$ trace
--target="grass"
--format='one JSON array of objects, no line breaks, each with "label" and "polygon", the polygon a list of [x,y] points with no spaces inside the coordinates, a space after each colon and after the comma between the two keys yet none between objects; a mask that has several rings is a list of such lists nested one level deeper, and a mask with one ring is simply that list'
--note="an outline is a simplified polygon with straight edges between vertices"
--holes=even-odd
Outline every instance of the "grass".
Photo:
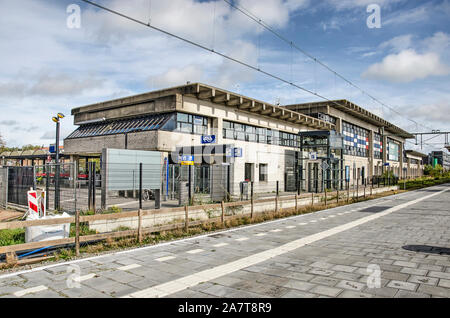
[{"label": "grass", "polygon": [[0,246],[7,246],[12,245],[21,244],[25,243],[25,230],[23,229],[6,229],[4,230],[0,230]]}]

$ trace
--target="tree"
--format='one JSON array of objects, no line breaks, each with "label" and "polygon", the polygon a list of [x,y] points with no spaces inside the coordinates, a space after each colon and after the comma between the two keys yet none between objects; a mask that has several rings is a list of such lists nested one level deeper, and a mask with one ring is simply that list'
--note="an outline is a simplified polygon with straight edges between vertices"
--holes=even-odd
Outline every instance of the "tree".
[{"label": "tree", "polygon": [[6,144],[6,143],[3,138],[1,134],[0,135],[0,150],[4,151],[2,150],[5,148]]}]

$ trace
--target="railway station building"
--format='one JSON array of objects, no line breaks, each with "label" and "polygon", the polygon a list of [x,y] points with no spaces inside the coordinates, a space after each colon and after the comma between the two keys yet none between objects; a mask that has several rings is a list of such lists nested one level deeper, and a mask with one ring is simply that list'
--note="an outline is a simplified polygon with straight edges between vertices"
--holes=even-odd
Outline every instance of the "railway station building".
[{"label": "railway station building", "polygon": [[171,169],[161,169],[174,177],[172,168],[180,166],[183,157],[192,160],[196,186],[202,192],[212,191],[214,187],[220,186],[233,195],[238,195],[242,186],[241,182],[254,182],[254,192],[273,192],[278,184],[280,191],[292,192],[296,191],[321,192],[325,188],[343,188],[346,182],[363,182],[388,170],[401,177],[409,166],[404,161],[405,140],[414,136],[385,120],[346,100],[283,106],[275,105],[201,83],[189,84],[80,107],[72,109],[75,125],[80,126],[64,140],[65,155],[75,162],[81,158],[99,157],[106,162],[105,149],[115,149],[159,152],[161,164]]}]

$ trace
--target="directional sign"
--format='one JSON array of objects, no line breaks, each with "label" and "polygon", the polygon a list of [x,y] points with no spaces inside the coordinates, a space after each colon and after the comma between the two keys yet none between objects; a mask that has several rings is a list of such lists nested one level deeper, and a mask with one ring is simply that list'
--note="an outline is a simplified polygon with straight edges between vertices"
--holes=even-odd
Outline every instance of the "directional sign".
[{"label": "directional sign", "polygon": [[328,166],[327,162],[323,161],[321,165],[322,170],[328,170],[329,168],[329,164]]},{"label": "directional sign", "polygon": [[194,156],[190,155],[184,155],[180,156],[181,165],[194,165]]},{"label": "directional sign", "polygon": [[51,144],[50,146],[49,144],[49,152],[52,153],[56,153],[56,146],[55,144]]},{"label": "directional sign", "polygon": [[243,155],[243,149],[241,148],[234,148],[233,153],[235,154],[233,155],[236,159],[236,157],[242,157]]}]

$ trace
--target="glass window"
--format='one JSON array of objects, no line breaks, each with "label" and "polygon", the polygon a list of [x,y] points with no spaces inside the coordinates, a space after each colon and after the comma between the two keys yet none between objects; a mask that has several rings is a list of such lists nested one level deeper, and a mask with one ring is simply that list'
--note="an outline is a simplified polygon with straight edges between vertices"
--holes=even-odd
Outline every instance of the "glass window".
[{"label": "glass window", "polygon": [[259,181],[262,182],[267,182],[268,180],[268,165],[266,164],[259,164]]}]

